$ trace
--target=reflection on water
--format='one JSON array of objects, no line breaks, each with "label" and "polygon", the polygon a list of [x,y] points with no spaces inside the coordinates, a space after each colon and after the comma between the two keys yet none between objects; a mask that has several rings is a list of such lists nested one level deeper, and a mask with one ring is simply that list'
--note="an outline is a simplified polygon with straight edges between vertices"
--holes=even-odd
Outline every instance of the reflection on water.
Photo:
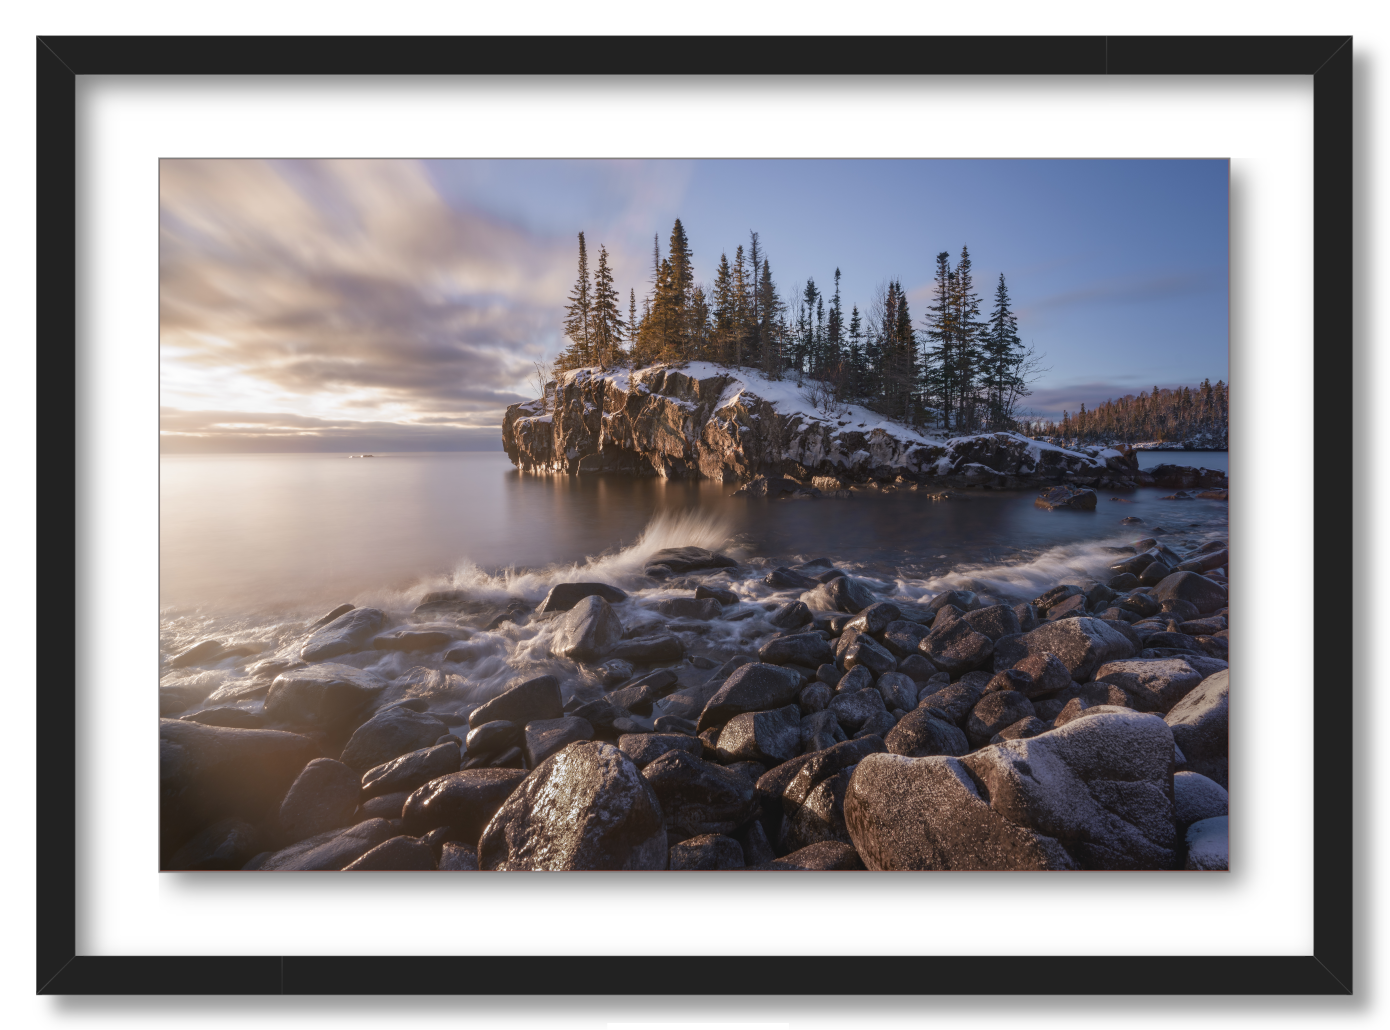
[{"label": "reflection on water", "polygon": [[[953,500],[934,502],[917,493],[839,500],[770,502],[731,497],[733,485],[606,476],[571,477],[517,473],[503,453],[381,454],[370,460],[325,454],[165,456],[161,459],[161,605],[168,612],[194,608],[211,611],[328,606],[386,590],[407,590],[423,581],[456,579],[461,569],[493,571],[574,563],[634,544],[661,514],[659,546],[695,543],[762,557],[824,556],[928,580],[962,564],[1017,563],[1058,545],[1134,540],[1158,525],[1172,532],[1225,532],[1226,504],[1213,501],[1163,501],[1166,490],[1103,493],[1096,512],[1044,512],[1033,507],[1034,492],[955,491]],[[1226,467],[1224,452],[1149,452],[1141,461]],[[1143,526],[1120,525],[1125,516],[1141,517]]]}]

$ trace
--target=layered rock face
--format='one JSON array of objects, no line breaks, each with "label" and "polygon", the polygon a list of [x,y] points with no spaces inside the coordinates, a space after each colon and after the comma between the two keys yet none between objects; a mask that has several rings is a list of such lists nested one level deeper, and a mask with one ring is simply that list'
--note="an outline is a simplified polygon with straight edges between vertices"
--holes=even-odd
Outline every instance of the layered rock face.
[{"label": "layered rock face", "polygon": [[1114,480],[1117,486],[1132,485],[1138,466],[1117,452],[1101,451],[1094,456],[1066,450],[1007,432],[937,441],[857,406],[818,410],[791,381],[771,381],[753,373],[697,362],[682,366],[655,366],[635,371],[580,369],[560,375],[551,398],[509,406],[503,422],[503,446],[521,470],[577,473],[608,472],[742,483],[759,476],[784,476],[826,491],[869,481],[961,482],[1020,487],[1042,482]]}]

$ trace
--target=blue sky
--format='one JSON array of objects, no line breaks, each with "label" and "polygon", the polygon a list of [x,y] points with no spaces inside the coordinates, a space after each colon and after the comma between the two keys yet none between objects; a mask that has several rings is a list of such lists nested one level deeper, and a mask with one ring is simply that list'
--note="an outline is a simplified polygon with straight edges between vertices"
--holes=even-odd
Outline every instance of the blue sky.
[{"label": "blue sky", "polygon": [[716,262],[757,231],[782,296],[799,291],[809,276],[826,289],[839,266],[845,305],[867,307],[877,287],[891,277],[904,283],[919,327],[926,310],[936,253],[969,245],[977,288],[988,305],[999,272],[1006,276],[1024,342],[1043,355],[1047,371],[1024,404],[1046,416],[1143,389],[1227,378],[1227,163],[1223,161],[704,160],[700,161],[163,162],[161,178],[161,360],[166,449],[493,449],[504,405],[531,395],[525,380],[533,362],[561,349],[560,312],[574,276],[577,231],[584,230],[592,254],[607,246],[621,293],[649,290],[652,235],[665,247],[675,217],[687,227],[698,280],[711,280]]}]

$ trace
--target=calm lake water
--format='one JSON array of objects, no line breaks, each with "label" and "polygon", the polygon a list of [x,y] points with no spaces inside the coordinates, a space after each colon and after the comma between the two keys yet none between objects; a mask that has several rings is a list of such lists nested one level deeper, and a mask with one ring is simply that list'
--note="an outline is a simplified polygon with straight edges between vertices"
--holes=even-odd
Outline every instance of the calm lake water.
[{"label": "calm lake water", "polygon": [[[836,500],[771,502],[731,497],[733,485],[602,476],[569,477],[518,473],[501,452],[380,454],[368,460],[340,454],[168,455],[161,457],[161,604],[165,613],[316,609],[348,600],[361,603],[383,592],[409,592],[465,574],[569,565],[643,543],[643,550],[690,543],[729,548],[744,556],[807,558],[823,556],[864,566],[866,570],[925,580],[963,566],[1020,564],[1056,547],[1133,541],[1156,526],[1182,535],[1224,535],[1227,505],[1214,501],[1163,501],[1166,490],[1143,489],[1127,494],[1103,492],[1096,512],[1044,512],[1032,506],[1036,492],[955,491],[956,499],[934,503],[918,493]],[[1141,452],[1142,466],[1170,462],[1226,469],[1226,452]],[[1143,526],[1121,526],[1125,516],[1141,517]]]}]

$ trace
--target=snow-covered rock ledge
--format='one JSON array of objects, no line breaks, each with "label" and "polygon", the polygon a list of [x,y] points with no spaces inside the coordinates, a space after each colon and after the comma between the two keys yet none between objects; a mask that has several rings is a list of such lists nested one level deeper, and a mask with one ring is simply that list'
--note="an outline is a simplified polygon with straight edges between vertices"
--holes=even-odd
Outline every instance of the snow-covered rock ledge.
[{"label": "snow-covered rock ledge", "polygon": [[731,370],[710,363],[694,362],[679,366],[658,365],[636,371],[580,369],[561,374],[546,405],[538,400],[508,407],[503,424],[503,447],[521,470],[577,473],[612,472],[742,483],[761,475],[787,477],[824,491],[868,483],[932,483],[1018,488],[1063,481],[1112,489],[1133,487],[1142,476],[1133,460],[1111,449],[1082,454],[1006,432],[948,439],[924,435],[862,407],[816,405],[807,389],[790,380],[772,381],[745,369]]}]

